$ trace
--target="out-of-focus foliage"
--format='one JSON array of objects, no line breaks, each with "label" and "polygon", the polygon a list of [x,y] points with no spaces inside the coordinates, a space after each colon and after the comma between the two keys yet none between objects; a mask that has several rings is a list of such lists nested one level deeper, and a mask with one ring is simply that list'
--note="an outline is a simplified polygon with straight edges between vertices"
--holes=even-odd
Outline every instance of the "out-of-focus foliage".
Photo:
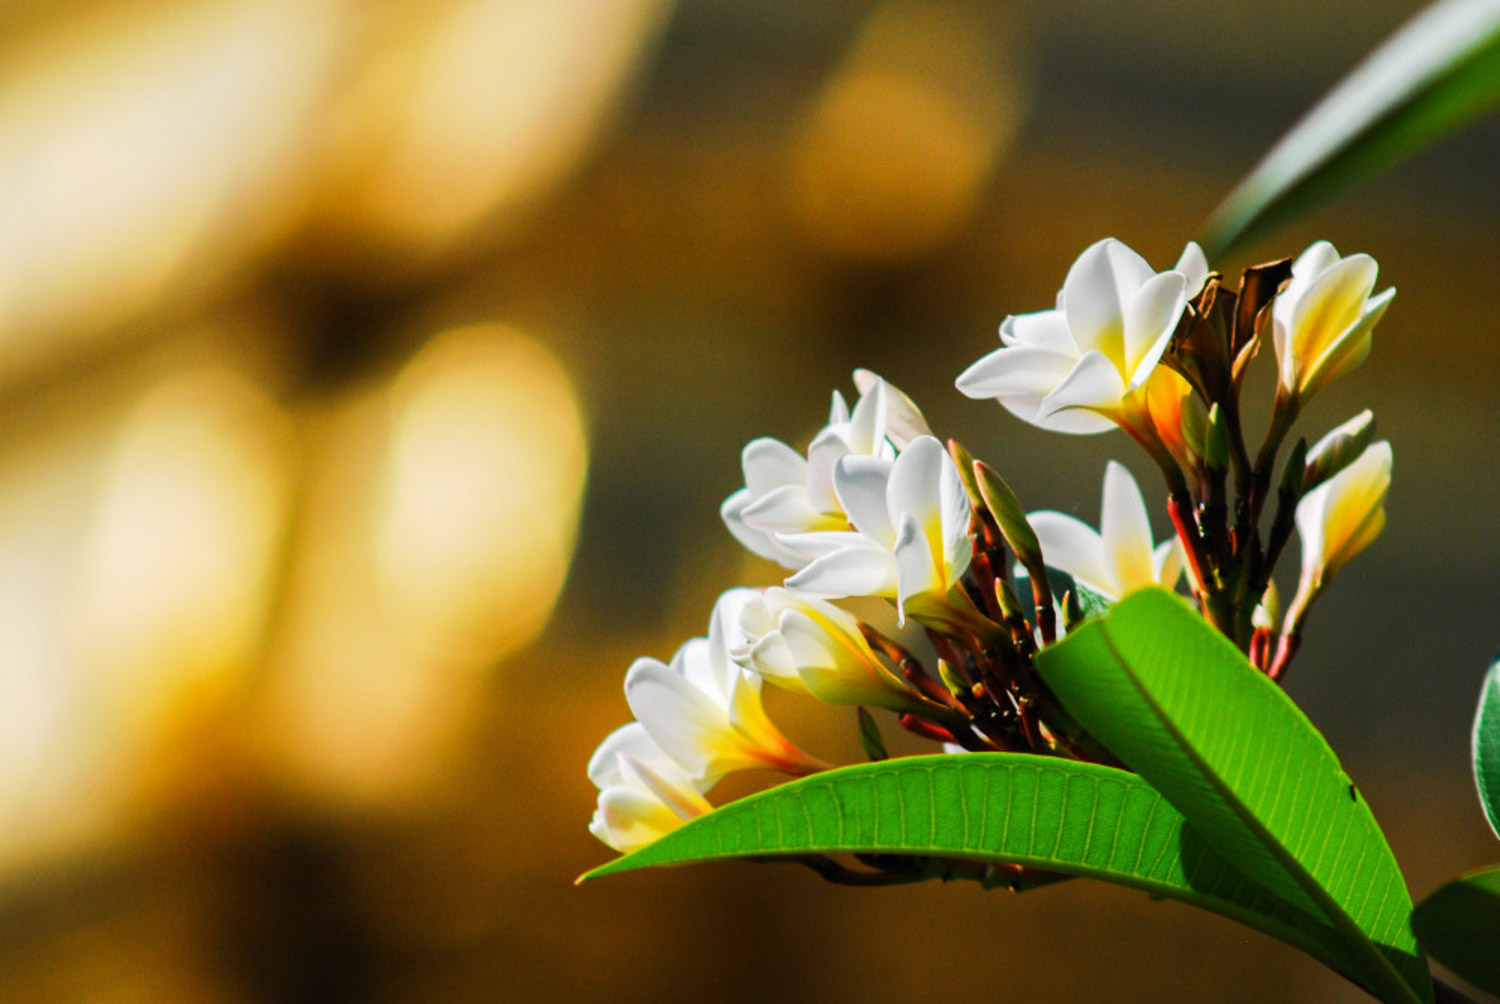
[{"label": "out-of-focus foliage", "polygon": [[1487,112],[1500,100],[1500,4],[1492,0],[1438,0],[1377,49],[1284,136],[1216,210],[1208,223],[1204,243],[1210,255],[1223,256],[1279,225],[1290,222],[1350,184],[1402,160]]}]

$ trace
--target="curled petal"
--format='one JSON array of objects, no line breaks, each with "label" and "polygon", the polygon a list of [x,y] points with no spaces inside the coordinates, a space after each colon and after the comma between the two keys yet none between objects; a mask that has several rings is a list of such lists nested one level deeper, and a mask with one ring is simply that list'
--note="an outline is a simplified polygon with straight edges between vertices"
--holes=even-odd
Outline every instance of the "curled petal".
[{"label": "curled petal", "polygon": [[959,376],[956,386],[965,395],[973,399],[1024,397],[1039,401],[1054,389],[1070,374],[1077,363],[1077,357],[1034,346],[1018,345],[999,349],[981,358]]},{"label": "curled petal", "polygon": [[806,475],[806,460],[789,446],[775,439],[763,437],[752,441],[742,450],[742,465],[746,486],[753,494],[758,496],[784,485],[799,485],[804,483]]},{"label": "curled petal", "polygon": [[890,551],[872,544],[853,545],[819,557],[785,581],[787,587],[810,596],[829,599],[853,596],[895,596],[897,592],[897,575],[896,562]]},{"label": "curled petal", "polygon": [[1128,302],[1124,323],[1124,348],[1122,373],[1129,376],[1129,389],[1133,389],[1144,382],[1159,360],[1176,328],[1186,303],[1186,282],[1180,273],[1169,271],[1148,279]]},{"label": "curled petal", "polygon": [[897,606],[903,620],[913,598],[946,594],[946,585],[934,560],[934,555],[926,534],[913,516],[904,513],[901,520],[893,555],[897,573]]},{"label": "curled petal", "polygon": [[908,461],[913,452],[909,450],[894,462],[871,456],[848,455],[840,460],[834,469],[834,488],[840,503],[849,520],[860,533],[887,548],[894,542],[895,530],[887,504],[887,489],[893,478],[893,472]]},{"label": "curled petal", "polygon": [[1104,239],[1085,250],[1070,268],[1063,286],[1063,307],[1073,339],[1081,353],[1099,352],[1111,359],[1122,359],[1124,312],[1111,253],[1112,239]]},{"label": "curled petal", "polygon": [[1126,389],[1120,372],[1109,358],[1098,352],[1090,352],[1081,359],[1072,372],[1041,404],[1042,418],[1046,420],[1069,409],[1086,409],[1099,414],[1112,414],[1119,411]]}]

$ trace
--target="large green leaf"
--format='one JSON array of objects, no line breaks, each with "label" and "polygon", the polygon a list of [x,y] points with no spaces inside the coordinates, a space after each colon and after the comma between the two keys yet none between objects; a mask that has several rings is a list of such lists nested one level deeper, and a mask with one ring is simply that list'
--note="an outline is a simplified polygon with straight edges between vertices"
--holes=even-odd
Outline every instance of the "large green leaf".
[{"label": "large green leaf", "polygon": [[1413,924],[1424,946],[1437,960],[1474,986],[1494,994],[1500,994],[1500,868],[1491,868],[1464,875],[1446,884],[1416,907]]},{"label": "large green leaf", "polygon": [[1214,212],[1206,226],[1202,242],[1212,261],[1302,212],[1355,181],[1383,169],[1472,120],[1500,102],[1500,5],[1493,0],[1441,0],[1418,15],[1367,57],[1278,142]]},{"label": "large green leaf", "polygon": [[1492,829],[1500,836],[1500,656],[1492,664],[1483,684],[1472,739],[1475,777],[1481,802]]},{"label": "large green leaf", "polygon": [[1387,1000],[1431,999],[1431,983],[1410,928],[1411,902],[1395,859],[1370,811],[1323,738],[1290,699],[1177,595],[1155,587],[1131,595],[1039,656],[1039,669],[1066,709],[1123,762],[1164,794],[1197,832],[1238,869],[1293,906],[1329,920],[1360,967],[1361,982]]},{"label": "large green leaf", "polygon": [[644,867],[734,858],[842,853],[896,854],[1016,864],[1110,881],[1214,911],[1292,944],[1358,980],[1354,967],[1328,923],[1286,905],[1229,865],[1192,830],[1159,793],[1134,774],[1110,767],[1018,753],[974,753],[912,757],[842,768],[795,781],[722,806],[645,847],[588,872],[580,881]]}]

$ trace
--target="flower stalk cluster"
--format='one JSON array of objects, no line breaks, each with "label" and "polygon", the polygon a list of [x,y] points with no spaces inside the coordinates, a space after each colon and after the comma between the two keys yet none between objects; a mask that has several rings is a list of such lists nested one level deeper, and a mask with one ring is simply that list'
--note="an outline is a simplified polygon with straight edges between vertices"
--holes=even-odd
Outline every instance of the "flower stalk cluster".
[{"label": "flower stalk cluster", "polygon": [[[1391,466],[1390,444],[1373,441],[1374,417],[1365,411],[1309,447],[1303,438],[1283,448],[1309,398],[1368,356],[1371,332],[1395,291],[1372,295],[1377,267],[1367,255],[1341,256],[1324,241],[1292,259],[1246,269],[1231,287],[1190,243],[1173,269],[1158,273],[1123,243],[1106,239],[1086,250],[1069,270],[1054,309],[1008,317],[1000,328],[1001,346],[961,374],[957,387],[972,398],[992,398],[1029,424],[1072,435],[1123,429],[1161,471],[1172,536],[1155,541],[1146,498],[1126,466],[1111,461],[1105,471],[1099,528],[1062,512],[1027,511],[1002,475],[955,440],[940,441],[909,397],[870,371],[855,372],[859,396],[852,407],[836,392],[828,421],[804,451],[772,439],[754,440],[742,453],[745,486],[724,501],[722,519],[740,543],[788,572],[779,586],[729,589],[716,603],[706,637],[686,642],[669,663],[640,658],[626,675],[626,698],[637,720],[609,736],[589,768],[601,795],[591,830],[616,849],[632,850],[711,808],[708,792],[728,772],[766,769],[799,776],[830,766],[789,739],[771,722],[761,698],[765,684],[851,710],[863,748],[872,760],[888,755],[871,709],[892,713],[901,729],[953,751],[1016,751],[1112,763],[1111,756],[1070,718],[1036,673],[1036,655],[1081,621],[1142,586],[1187,586],[1205,617],[1272,678],[1282,677],[1297,650],[1309,610],[1333,576],[1381,532]],[[1246,370],[1270,337],[1278,378],[1266,430],[1252,454],[1241,407]],[[861,883],[909,880],[915,865],[886,857],[857,872],[822,858],[803,861],[828,878]],[[1283,614],[1272,574],[1295,532],[1301,536],[1302,564],[1297,590]]]}]

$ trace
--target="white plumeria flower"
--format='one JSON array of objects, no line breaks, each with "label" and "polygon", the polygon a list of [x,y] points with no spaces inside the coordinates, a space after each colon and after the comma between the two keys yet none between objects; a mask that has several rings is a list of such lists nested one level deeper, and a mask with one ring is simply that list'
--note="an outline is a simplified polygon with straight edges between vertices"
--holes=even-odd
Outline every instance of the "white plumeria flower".
[{"label": "white plumeria flower", "polygon": [[917,436],[930,435],[926,421],[908,396],[872,372],[860,369],[853,374],[861,395],[851,412],[842,395],[835,390],[828,423],[813,439],[806,457],[778,440],[763,437],[747,444],[741,456],[746,487],[732,494],[721,506],[721,517],[735,537],[752,552],[796,570],[812,558],[777,535],[846,529],[849,524],[833,487],[833,468],[840,458],[849,454],[892,459]]},{"label": "white plumeria flower", "polygon": [[689,820],[714,808],[703,796],[704,785],[694,782],[652,739],[640,723],[633,722],[616,730],[602,742],[589,763],[588,775],[601,791],[589,829],[599,840],[624,854],[654,841]]},{"label": "white plumeria flower", "polygon": [[1086,249],[1069,269],[1055,310],[1008,316],[999,329],[1003,346],[973,364],[956,380],[959,391],[974,399],[993,398],[1024,421],[1045,429],[1076,434],[1098,433],[1135,420],[1144,403],[1135,399],[1165,351],[1189,300],[1202,289],[1209,271],[1201,249],[1190,241],[1174,269],[1157,274],[1136,252],[1111,237]]},{"label": "white plumeria flower", "polygon": [[1046,565],[1072,575],[1078,582],[1110,598],[1120,599],[1136,589],[1156,584],[1175,589],[1186,560],[1178,538],[1154,546],[1147,509],[1139,487],[1127,468],[1111,460],[1105,472],[1100,532],[1068,514],[1048,510],[1027,515],[1038,538]]},{"label": "white plumeria flower", "polygon": [[1390,484],[1393,456],[1389,441],[1379,441],[1366,448],[1359,458],[1329,480],[1303,497],[1298,504],[1295,517],[1302,545],[1302,590],[1317,589],[1342,566],[1372,543],[1384,528],[1386,517],[1384,506]]},{"label": "white plumeria flower", "polygon": [[[922,713],[933,709],[877,656],[860,629],[861,618],[830,602],[797,596],[783,588],[772,588],[743,608],[741,622],[745,644],[731,655],[775,684],[810,694],[829,704],[877,706],[900,712]],[[884,601],[868,600],[866,605],[874,608],[873,617],[890,620],[888,637],[895,638],[895,611]]]},{"label": "white plumeria flower", "polygon": [[1292,278],[1277,296],[1273,308],[1274,338],[1283,392],[1294,398],[1306,398],[1331,380],[1359,366],[1370,353],[1371,334],[1396,292],[1392,286],[1374,297],[1370,295],[1378,274],[1378,264],[1366,253],[1341,258],[1332,244],[1321,240],[1308,247],[1294,262]]},{"label": "white plumeria flower", "polygon": [[732,590],[721,598],[713,619],[710,638],[695,638],[682,645],[668,665],[652,658],[638,658],[625,675],[625,693],[632,712],[657,744],[694,779],[711,783],[732,770],[770,768],[798,774],[814,772],[829,766],[790,743],[769,719],[761,702],[761,679],[733,662],[728,655],[730,624],[737,623],[741,606],[755,595],[753,590]]},{"label": "white plumeria flower", "polygon": [[880,457],[848,455],[840,459],[833,471],[834,490],[854,529],[784,536],[787,543],[816,556],[810,564],[786,580],[786,586],[805,595],[826,599],[874,595],[895,600],[900,620],[907,614],[934,615],[946,609],[946,597],[965,572],[973,553],[969,535],[971,512],[965,488],[954,463],[936,437],[919,436],[893,461]]}]

